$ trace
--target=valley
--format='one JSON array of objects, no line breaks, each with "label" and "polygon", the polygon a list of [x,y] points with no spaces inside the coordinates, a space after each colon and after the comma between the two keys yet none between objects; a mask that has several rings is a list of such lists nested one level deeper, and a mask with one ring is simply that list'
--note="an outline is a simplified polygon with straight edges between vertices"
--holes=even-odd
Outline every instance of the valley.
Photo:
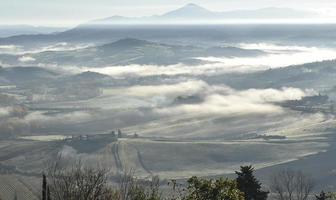
[{"label": "valley", "polygon": [[[299,41],[294,46],[292,28],[286,31],[291,37],[273,39],[273,33],[265,33],[265,43],[252,43],[261,40],[256,36],[237,36],[235,31],[242,30],[258,31],[271,29],[269,25],[253,27],[242,25],[230,31],[230,36],[224,35],[210,41],[208,36],[201,35],[181,43],[176,41],[186,39],[170,33],[170,38],[165,36],[165,29],[153,31],[153,39],[141,37],[141,30],[138,37],[119,37],[118,32],[109,38],[92,40],[90,45],[83,41],[61,38],[66,44],[58,46],[60,41],[48,40],[48,47],[41,39],[65,36],[69,31],[41,37],[35,41],[39,48],[24,41],[39,36],[20,36],[0,39],[0,45],[15,40],[22,48],[13,53],[0,53],[0,176],[0,197],[7,199],[17,193],[20,198],[39,199],[41,174],[47,169],[49,164],[61,157],[66,161],[63,165],[68,166],[79,160],[89,167],[100,166],[108,170],[112,183],[116,181],[115,177],[127,170],[133,170],[136,176],[144,180],[157,175],[163,180],[177,179],[182,180],[194,175],[205,177],[230,176],[239,166],[252,164],[263,181],[267,183],[271,172],[281,167],[305,168],[307,164],[325,162],[324,171],[319,172],[319,186],[335,186],[333,161],[328,159],[334,151],[334,138],[336,121],[334,108],[335,104],[336,50],[328,41],[312,47],[313,42]],[[187,35],[194,31],[195,26],[185,30]],[[216,34],[228,31],[220,28]],[[209,26],[197,29],[208,30]]]}]

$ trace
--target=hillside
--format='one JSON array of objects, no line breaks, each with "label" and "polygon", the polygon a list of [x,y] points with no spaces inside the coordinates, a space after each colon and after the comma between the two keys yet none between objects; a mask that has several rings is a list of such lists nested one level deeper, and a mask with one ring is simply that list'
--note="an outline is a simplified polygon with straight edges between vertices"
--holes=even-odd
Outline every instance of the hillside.
[{"label": "hillside", "polygon": [[24,63],[20,62],[20,57],[29,58],[28,64],[37,64],[41,63],[45,64],[60,65],[91,66],[89,67],[115,66],[135,64],[144,65],[170,65],[182,63],[185,64],[198,64],[202,62],[196,58],[199,57],[206,57],[210,56],[227,57],[250,57],[262,55],[265,53],[259,50],[247,50],[234,47],[209,47],[193,46],[171,45],[129,38],[125,38],[115,42],[99,46],[67,51],[47,51],[39,53],[29,53],[21,55],[0,55],[0,57],[4,63],[15,65]]},{"label": "hillside", "polygon": [[229,75],[225,75],[225,77],[215,78],[217,77],[212,77],[212,82],[221,82],[225,79],[224,83],[239,89],[252,88],[272,88],[291,87],[295,87],[304,89],[309,88],[314,89],[317,91],[322,91],[327,92],[334,88],[335,84],[336,72],[336,60],[326,60],[328,61],[317,62],[300,65],[290,66],[262,71],[253,73],[243,74],[236,74],[235,76]]}]

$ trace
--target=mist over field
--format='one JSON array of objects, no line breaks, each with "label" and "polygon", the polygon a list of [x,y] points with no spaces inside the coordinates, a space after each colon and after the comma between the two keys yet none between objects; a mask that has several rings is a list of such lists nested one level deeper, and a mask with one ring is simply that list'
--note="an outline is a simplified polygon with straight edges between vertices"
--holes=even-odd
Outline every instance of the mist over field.
[{"label": "mist over field", "polygon": [[[37,25],[32,26],[15,24],[22,13],[17,13],[11,18],[13,25],[0,25],[0,200],[13,199],[15,195],[21,199],[40,199],[40,174],[46,170],[47,165],[61,157],[66,160],[64,167],[70,166],[79,160],[86,167],[103,167],[111,177],[110,184],[118,183],[114,178],[130,170],[134,171],[134,176],[146,181],[157,175],[164,181],[173,179],[184,180],[192,176],[207,177],[231,176],[241,165],[253,165],[260,180],[269,188],[269,175],[280,169],[290,168],[302,170],[312,175],[317,184],[316,191],[325,187],[331,191],[335,190],[336,184],[334,155],[335,151],[336,51],[336,26],[333,22],[334,17],[323,15],[324,6],[314,9],[307,7],[263,7],[248,4],[246,8],[220,11],[212,9],[209,2],[207,9],[195,4],[188,4],[182,7],[165,13],[133,17],[113,16],[84,21],[74,26],[38,26],[43,22],[31,17]],[[65,21],[54,15],[48,21],[52,24]],[[6,11],[0,15],[9,19]],[[264,5],[261,0],[255,5]],[[46,9],[51,9],[46,2]]]}]

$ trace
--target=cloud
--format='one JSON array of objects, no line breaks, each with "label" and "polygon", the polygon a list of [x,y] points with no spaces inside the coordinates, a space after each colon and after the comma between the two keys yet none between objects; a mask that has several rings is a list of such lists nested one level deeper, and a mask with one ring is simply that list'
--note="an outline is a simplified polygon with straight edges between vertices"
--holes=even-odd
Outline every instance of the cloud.
[{"label": "cloud", "polygon": [[77,50],[85,48],[92,46],[94,45],[92,44],[70,44],[66,42],[60,42],[58,43],[42,47],[33,51],[28,52],[31,53],[38,53],[46,51],[66,51]]},{"label": "cloud", "polygon": [[225,66],[231,66],[232,71],[242,72],[247,71],[266,70],[264,69],[283,67],[292,65],[296,65],[314,62],[335,59],[336,51],[333,49],[312,47],[294,46],[283,46],[271,44],[261,43],[257,44],[240,44],[242,48],[249,49],[259,49],[269,53],[269,54],[263,56],[255,57],[242,57],[227,58],[209,57],[205,57],[197,58],[205,61],[216,62],[222,63]]},{"label": "cloud", "polygon": [[58,152],[59,156],[60,156],[64,159],[72,159],[76,158],[77,154],[78,155],[76,150],[70,146],[66,145],[64,145],[62,149]]},{"label": "cloud", "polygon": [[0,118],[7,117],[13,112],[13,108],[11,107],[0,107]]},{"label": "cloud", "polygon": [[252,101],[257,103],[261,103],[280,102],[288,100],[297,100],[307,95],[311,95],[315,94],[314,91],[309,90],[305,91],[295,88],[282,88],[281,90],[275,89],[251,89],[243,91],[233,91],[232,93],[236,96],[240,97],[241,98],[246,98]]},{"label": "cloud", "polygon": [[[238,47],[246,49],[259,49],[269,53],[267,55],[255,57],[233,57],[229,58],[211,57],[202,57],[196,58],[211,63],[196,65],[189,65],[181,64],[165,66],[153,65],[140,65],[116,66],[109,66],[97,68],[81,67],[76,69],[80,71],[92,71],[113,76],[122,78],[129,77],[140,77],[166,75],[169,76],[184,75],[199,76],[197,75],[209,76],[234,72],[245,73],[269,69],[270,68],[275,68],[301,64],[319,61],[335,59],[336,51],[332,49],[312,47],[296,46],[286,46],[264,43],[254,43],[252,44],[239,44]],[[71,71],[75,71],[73,67]]]},{"label": "cloud", "polygon": [[[139,86],[130,90],[132,95],[149,96],[153,98],[157,95],[164,97],[166,101],[172,102],[178,95],[193,95],[201,97],[204,100],[200,103],[184,104],[169,106],[158,106],[154,111],[160,114],[176,115],[183,114],[201,114],[209,115],[213,114],[226,115],[230,115],[234,114],[237,115],[259,113],[279,113],[283,111],[283,109],[274,103],[290,100],[296,100],[301,98],[304,96],[313,94],[313,91],[304,91],[300,89],[294,88],[270,89],[253,89],[238,91],[224,85],[211,86],[201,81],[189,81],[184,83],[179,83],[174,85],[146,86],[143,87]],[[195,88],[191,87],[195,84]]]},{"label": "cloud", "polygon": [[0,139],[2,135],[19,135],[26,134],[30,133],[33,129],[38,129],[42,127],[52,126],[54,125],[59,126],[63,125],[79,123],[83,123],[93,119],[95,117],[91,113],[84,111],[78,111],[67,113],[55,114],[53,115],[38,111],[27,112],[27,110],[19,106],[13,107],[6,107],[0,108],[0,133]]},{"label": "cloud", "polygon": [[[77,50],[90,47],[95,45],[91,44],[70,44],[66,42],[61,42],[50,45],[37,47],[32,49],[17,45],[0,45],[0,54],[6,54],[22,56],[18,61],[25,62],[25,57],[30,58],[28,57],[32,57],[24,54],[30,54],[39,53],[47,51],[66,51]],[[35,61],[35,59],[33,60],[28,60],[31,61]],[[22,58],[24,60],[19,60]]]},{"label": "cloud", "polygon": [[299,99],[307,94],[300,89],[290,88],[284,88],[280,90],[272,89],[253,89],[242,91],[236,91],[232,89],[225,87],[214,89],[208,93],[204,98],[204,101],[199,104],[186,104],[163,108],[158,108],[156,112],[162,113],[185,114],[208,114],[231,115],[237,115],[259,113],[278,113],[284,111],[281,107],[274,104],[276,102],[282,102],[280,101]]},{"label": "cloud", "polygon": [[74,111],[76,112],[58,114],[54,115],[46,115],[42,112],[33,112],[28,114],[24,119],[26,121],[32,123],[51,124],[55,124],[59,123],[66,124],[78,123],[85,122],[91,119],[92,119],[92,115],[90,113],[83,111]]},{"label": "cloud", "polygon": [[23,47],[22,46],[12,45],[0,45],[0,54],[16,54],[20,52],[21,52]]},{"label": "cloud", "polygon": [[23,56],[18,59],[20,62],[26,63],[33,62],[36,60],[36,59],[30,56]]},{"label": "cloud", "polygon": [[[79,73],[89,71],[100,73],[112,76],[116,78],[144,77],[153,76],[162,76],[160,75],[171,76],[185,75],[192,76],[211,76],[229,73],[247,73],[274,68],[283,67],[319,61],[336,59],[336,50],[327,48],[310,47],[300,46],[287,46],[268,43],[242,43],[237,45],[239,48],[250,49],[257,49],[262,50],[268,53],[267,55],[255,57],[232,57],[228,58],[214,57],[204,57],[194,58],[209,62],[205,64],[193,65],[178,64],[166,66],[162,65],[141,65],[135,64],[124,66],[112,66],[90,67],[71,65],[60,65],[49,63],[38,63],[37,59],[38,66],[66,73]],[[81,46],[64,43],[54,44],[35,51],[38,52],[48,50],[69,50],[87,47],[84,45]],[[22,62],[28,62],[35,61],[27,55],[20,58]]]},{"label": "cloud", "polygon": [[263,104],[257,103],[242,99],[238,97],[230,96],[230,97],[219,95],[212,95],[207,97],[203,103],[199,104],[191,104],[181,105],[173,107],[161,108],[157,109],[156,111],[161,114],[172,114],[176,115],[185,114],[208,115],[214,115],[212,114],[223,115],[239,115],[267,113],[278,113],[283,111],[280,107],[270,104]]},{"label": "cloud", "polygon": [[27,113],[27,109],[23,106],[15,105],[17,106],[10,106],[0,107],[0,118],[7,119],[5,118],[12,117],[22,117],[26,115]]},{"label": "cloud", "polygon": [[[258,70],[266,69],[266,66],[260,67],[251,66],[245,65],[243,66],[231,65],[221,62],[223,60],[218,58],[214,58],[218,60],[209,64],[191,65],[179,64],[166,66],[154,65],[138,65],[136,64],[124,66],[112,66],[96,68],[84,67],[74,67],[72,66],[64,67],[65,70],[70,70],[73,72],[79,72],[90,71],[112,76],[112,77],[121,78],[139,77],[158,76],[164,75],[167,76],[175,76],[182,75],[199,76],[201,75],[206,76],[210,76],[228,73],[235,72],[250,72]],[[211,60],[212,58],[200,58],[206,60]],[[62,66],[58,66],[58,68]]]},{"label": "cloud", "polygon": [[125,94],[135,96],[147,97],[160,96],[172,97],[176,97],[180,95],[188,95],[199,94],[209,89],[209,85],[205,82],[200,80],[189,80],[189,81],[173,84],[154,85],[140,86],[135,86],[125,89]]}]

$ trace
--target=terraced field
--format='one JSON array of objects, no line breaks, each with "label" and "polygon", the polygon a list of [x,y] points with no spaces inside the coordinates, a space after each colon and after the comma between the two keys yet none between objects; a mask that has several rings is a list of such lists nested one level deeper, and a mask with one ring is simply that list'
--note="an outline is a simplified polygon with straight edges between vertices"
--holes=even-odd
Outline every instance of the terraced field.
[{"label": "terraced field", "polygon": [[[327,138],[328,134],[333,134],[336,123],[334,116],[319,114],[303,114],[291,111],[287,113],[272,115],[264,115],[268,120],[264,124],[261,116],[255,118],[247,117],[228,118],[219,116],[208,117],[182,115],[176,119],[167,117],[157,121],[153,121],[139,125],[126,127],[123,131],[131,135],[135,132],[139,133],[139,138],[125,137],[117,141],[101,140],[93,141],[87,140],[72,142],[53,140],[47,140],[43,141],[32,138],[0,141],[0,183],[2,184],[0,193],[3,199],[11,198],[16,193],[23,198],[34,199],[39,194],[40,180],[40,175],[50,161],[54,160],[58,154],[69,160],[81,160],[87,165],[93,167],[102,167],[110,170],[111,175],[121,173],[125,170],[133,169],[138,177],[147,178],[153,175],[159,175],[162,179],[185,178],[193,175],[206,176],[213,176],[231,173],[241,165],[252,164],[258,169],[275,166],[279,164],[293,162],[302,158],[324,152],[329,149],[330,144]],[[272,139],[268,140],[253,138],[257,135],[284,136],[284,139]]]},{"label": "terraced field", "polygon": [[39,200],[40,192],[37,188],[39,188],[35,186],[40,183],[40,179],[33,177],[29,177],[14,175],[0,175],[0,198],[6,200],[14,199],[14,196],[17,195],[17,198],[20,199],[35,200]]},{"label": "terraced field", "polygon": [[158,175],[163,178],[185,178],[194,175],[207,176],[231,173],[241,165],[248,164],[252,164],[258,168],[274,165],[295,160],[298,158],[324,151],[329,145],[322,141],[318,142],[314,141],[296,141],[296,140],[284,142],[280,141],[267,142],[263,141],[238,141],[226,142],[212,141],[204,142],[188,141],[186,142],[168,141],[132,140],[123,141],[125,144],[124,155],[128,155],[128,157],[124,157],[126,166],[135,166],[135,169],[142,169],[142,172],[138,170],[139,175],[146,177],[151,174]]}]

